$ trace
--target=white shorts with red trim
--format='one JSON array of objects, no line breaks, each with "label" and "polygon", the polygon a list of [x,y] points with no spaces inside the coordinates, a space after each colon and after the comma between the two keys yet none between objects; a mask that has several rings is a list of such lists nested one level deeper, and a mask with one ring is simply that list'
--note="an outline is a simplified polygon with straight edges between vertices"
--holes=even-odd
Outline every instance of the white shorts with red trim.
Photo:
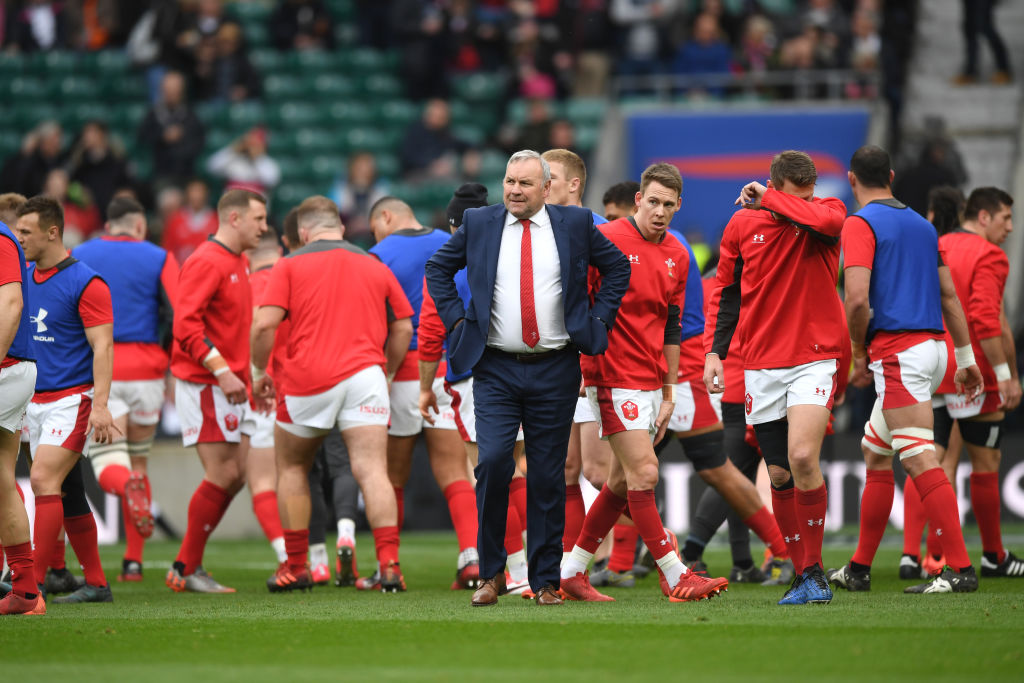
[{"label": "white shorts with red trim", "polygon": [[[475,407],[473,391],[473,377],[471,376],[452,384],[444,382],[444,391],[450,396],[456,427],[465,442],[475,443],[477,438],[475,416]],[[523,441],[525,436],[520,426],[516,441]]]},{"label": "white shorts with red trim", "polygon": [[453,430],[457,429],[451,398],[445,391],[443,378],[435,378],[432,386],[440,413],[433,415],[434,425],[427,423],[419,412],[420,381],[396,381],[391,384],[390,400],[391,418],[388,432],[390,436],[401,437],[418,435],[424,428]]},{"label": "white shorts with red trim", "polygon": [[873,374],[876,392],[881,402],[882,410],[888,410],[910,406],[922,402],[930,402],[933,394],[939,387],[946,369],[947,352],[944,340],[928,339],[922,342],[895,354],[870,362],[869,367]]},{"label": "white shorts with red trim", "polygon": [[951,417],[955,419],[969,418],[998,411],[1002,400],[998,391],[986,391],[971,401],[966,395],[958,394],[946,394],[942,395],[947,409]]},{"label": "white shorts with red trim", "polygon": [[828,359],[803,364],[787,368],[771,369],[748,369],[744,371],[746,423],[752,425],[785,419],[789,407],[797,405],[819,405],[831,410],[836,389],[838,360]]},{"label": "white shorts with red trim", "polygon": [[251,435],[253,426],[244,424],[248,403],[238,404],[230,403],[218,385],[193,383],[179,379],[175,383],[175,402],[182,430],[182,440],[185,447],[203,443],[240,443],[242,434]]},{"label": "white shorts with red trim", "polygon": [[668,430],[678,433],[683,433],[711,426],[721,421],[721,394],[710,395],[707,390],[702,380],[679,382],[676,386],[676,397],[675,408],[668,425]]},{"label": "white shorts with red trim", "polygon": [[27,408],[33,396],[36,378],[36,363],[28,361],[21,361],[10,366],[0,369],[0,427],[12,433],[21,432],[23,426]]},{"label": "white shorts with red trim", "polygon": [[354,427],[381,425],[387,426],[390,415],[389,397],[386,377],[382,368],[376,364],[357,372],[326,391],[308,396],[297,396],[285,395],[278,400],[277,424],[287,431],[302,438],[313,438],[325,435],[336,425],[341,432]]},{"label": "white shorts with red trim", "polygon": [[159,422],[165,396],[165,379],[155,379],[153,380],[113,381],[111,385],[108,407],[114,420],[127,414],[130,422],[140,425],[154,425]]},{"label": "white shorts with red trim", "polygon": [[662,401],[660,389],[649,391],[602,387],[586,387],[587,396],[599,427],[600,438],[605,439],[610,435],[624,431],[647,430],[652,439],[657,432],[655,423]]},{"label": "white shorts with red trim", "polygon": [[30,452],[34,455],[40,445],[58,446],[83,455],[88,455],[89,418],[92,407],[93,390],[91,388],[85,392],[77,393],[44,403],[29,403],[26,412],[26,423],[29,434]]},{"label": "white shorts with red trim", "polygon": [[259,449],[268,449],[274,447],[274,427],[275,421],[273,413],[257,411],[246,403],[245,407],[242,432],[250,435],[250,448]]},{"label": "white shorts with red trim", "polygon": [[578,397],[573,421],[575,424],[579,424],[593,422],[597,419],[587,397]]}]

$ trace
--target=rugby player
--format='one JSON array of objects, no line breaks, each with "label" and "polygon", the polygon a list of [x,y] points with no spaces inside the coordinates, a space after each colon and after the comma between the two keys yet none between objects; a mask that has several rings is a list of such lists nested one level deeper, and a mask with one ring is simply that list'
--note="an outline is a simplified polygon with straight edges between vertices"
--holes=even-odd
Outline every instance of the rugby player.
[{"label": "rugby player", "polygon": [[[18,209],[17,235],[27,259],[35,264],[28,269],[28,296],[30,303],[31,352],[37,363],[35,393],[26,415],[32,458],[30,477],[35,498],[34,557],[36,582],[42,584],[62,524],[84,570],[86,583],[69,595],[54,599],[54,603],[110,602],[114,601],[99,558],[95,520],[82,492],[62,498],[62,487],[66,481],[77,488],[81,482],[81,473],[73,470],[83,454],[88,454],[90,433],[95,444],[109,444],[119,433],[108,408],[113,362],[113,314],[109,287],[93,269],[69,255],[63,243],[63,210],[55,200],[40,196],[31,198]],[[150,513],[142,479],[123,464],[112,464],[103,472],[105,488],[130,499],[128,522],[140,526]]]},{"label": "rugby player", "polygon": [[942,333],[944,319],[956,344],[956,384],[971,399],[982,392],[983,380],[971,349],[968,327],[932,224],[893,197],[891,189],[893,174],[888,153],[874,145],[859,148],[850,161],[849,181],[860,210],[845,220],[842,239],[845,258],[845,308],[853,349],[853,379],[862,384],[871,370],[878,395],[861,444],[867,465],[866,483],[862,495],[858,548],[847,566],[827,572],[830,583],[852,591],[870,591],[870,567],[890,514],[894,495],[893,457],[897,454],[920,495],[929,523],[934,525],[950,567],[929,583],[907,588],[908,593],[972,592],[978,589],[977,576],[966,552],[953,488],[938,462],[933,444],[931,398],[946,371],[946,349]]},{"label": "rugby player", "polygon": [[133,487],[142,487],[146,500],[138,502],[145,507],[133,513],[131,496],[121,498],[125,522],[137,518],[139,523],[125,523],[126,546],[118,581],[141,581],[144,541],[152,534],[153,522],[150,512],[151,489],[147,473],[147,460],[160,417],[165,395],[165,377],[169,364],[169,346],[177,288],[179,266],[173,255],[145,240],[147,227],[144,207],[131,197],[116,197],[108,204],[106,233],[75,248],[72,255],[96,271],[110,285],[114,315],[114,362],[109,407],[117,428],[126,438],[118,437],[110,444],[91,444],[89,458],[101,487],[112,472],[120,472],[119,466],[130,467],[133,477],[128,483]]},{"label": "rugby player", "polygon": [[355,477],[360,484],[376,546],[382,593],[406,590],[398,559],[397,505],[387,475],[388,386],[402,362],[412,336],[412,309],[396,278],[383,264],[342,239],[342,224],[335,204],[326,197],[314,196],[300,204],[297,215],[298,229],[305,246],[276,263],[252,328],[254,389],[260,397],[274,393],[274,385],[266,369],[276,329],[286,316],[291,320],[287,349],[277,381],[277,418],[274,437],[278,469],[278,497],[289,563],[266,583],[272,592],[312,588],[313,580],[307,565],[310,507],[308,472],[321,441],[336,424],[345,440]]},{"label": "rugby player", "polygon": [[249,338],[252,316],[251,291],[242,252],[256,246],[267,229],[265,197],[249,190],[235,189],[226,191],[217,204],[219,222],[217,232],[195,250],[183,265],[180,275],[178,304],[175,310],[171,370],[176,379],[176,404],[181,422],[183,446],[195,446],[204,468],[204,478],[190,500],[187,526],[180,550],[166,577],[166,585],[176,592],[231,593],[236,591],[217,582],[201,567],[206,542],[245,481],[244,449],[253,425],[243,423],[249,401],[248,390],[250,354]]},{"label": "rugby player", "polygon": [[723,368],[733,334],[738,332],[745,365],[745,408],[747,424],[753,424],[772,482],[773,510],[798,576],[779,604],[829,603],[833,596],[822,569],[821,550],[828,497],[819,462],[820,451],[840,379],[839,372],[847,335],[842,305],[836,292],[841,231],[847,210],[839,198],[815,198],[816,168],[806,153],[790,150],[779,153],[772,159],[768,186],[753,181],[743,187],[736,203],[741,205],[724,230],[715,285],[708,307],[704,344],[706,355],[704,381],[710,393],[722,393],[726,385]]},{"label": "rugby player", "polygon": [[[618,324],[609,335],[609,348],[602,356],[584,356],[581,361],[585,386],[603,438],[609,440],[614,456],[608,480],[586,516],[581,534],[561,569],[561,592],[572,600],[613,601],[593,588],[585,571],[598,545],[628,505],[631,517],[660,569],[671,601],[688,601],[710,598],[728,587],[726,578],[705,578],[687,570],[669,540],[657,511],[654,490],[658,477],[658,461],[652,444],[663,439],[674,408],[680,337],[680,313],[685,297],[689,260],[687,251],[666,229],[681,203],[682,180],[676,167],[661,162],[648,167],[642,176],[639,204],[635,217],[621,218],[600,229],[628,258],[632,267],[629,287],[618,310]],[[600,277],[591,270],[592,289],[600,289]]]},{"label": "rugby player", "polygon": [[[476,589],[479,585],[479,559],[476,547],[478,528],[475,491],[468,477],[465,451],[457,427],[450,397],[444,390],[444,368],[438,366],[430,378],[420,377],[417,331],[423,298],[424,269],[426,262],[451,236],[446,232],[422,226],[407,203],[398,198],[389,196],[376,201],[369,211],[369,224],[377,243],[369,251],[389,268],[398,280],[413,310],[412,318],[413,334],[409,349],[390,386],[391,419],[388,430],[388,475],[394,489],[398,508],[398,527],[402,527],[404,515],[404,489],[411,473],[413,449],[418,435],[423,433],[433,475],[446,499],[460,549],[457,560],[455,588]],[[435,396],[435,408],[440,411],[427,423],[419,411],[420,387],[423,379],[430,379]]]}]

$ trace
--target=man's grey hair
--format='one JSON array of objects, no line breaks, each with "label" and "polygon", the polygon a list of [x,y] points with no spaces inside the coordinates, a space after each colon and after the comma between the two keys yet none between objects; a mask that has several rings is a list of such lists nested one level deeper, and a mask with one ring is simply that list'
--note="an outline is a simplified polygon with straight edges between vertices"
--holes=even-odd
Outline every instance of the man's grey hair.
[{"label": "man's grey hair", "polygon": [[513,154],[509,159],[507,166],[513,163],[530,160],[536,160],[540,162],[542,168],[543,182],[546,183],[550,181],[551,177],[551,172],[549,163],[537,152],[533,150],[522,150]]}]

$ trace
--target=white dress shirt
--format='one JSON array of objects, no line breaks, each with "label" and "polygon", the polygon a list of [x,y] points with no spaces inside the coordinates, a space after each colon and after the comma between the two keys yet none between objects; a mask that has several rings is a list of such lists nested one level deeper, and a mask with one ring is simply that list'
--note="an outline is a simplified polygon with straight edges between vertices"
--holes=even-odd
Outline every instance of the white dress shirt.
[{"label": "white dress shirt", "polygon": [[559,256],[548,212],[544,206],[531,219],[531,238],[534,302],[540,340],[532,349],[522,339],[522,311],[520,289],[521,255],[523,228],[521,220],[507,212],[502,234],[494,290],[492,299],[490,323],[487,345],[507,352],[518,353],[540,352],[563,348],[570,340],[565,326]]}]

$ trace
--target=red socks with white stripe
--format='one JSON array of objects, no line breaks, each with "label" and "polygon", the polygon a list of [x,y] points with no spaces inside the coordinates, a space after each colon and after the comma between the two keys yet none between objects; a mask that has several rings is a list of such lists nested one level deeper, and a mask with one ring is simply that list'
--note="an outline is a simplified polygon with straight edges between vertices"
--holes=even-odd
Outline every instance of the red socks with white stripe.
[{"label": "red socks with white stripe", "polygon": [[892,509],[895,487],[893,470],[867,470],[865,487],[861,498],[859,534],[857,548],[852,558],[853,563],[870,567],[884,533]]}]

